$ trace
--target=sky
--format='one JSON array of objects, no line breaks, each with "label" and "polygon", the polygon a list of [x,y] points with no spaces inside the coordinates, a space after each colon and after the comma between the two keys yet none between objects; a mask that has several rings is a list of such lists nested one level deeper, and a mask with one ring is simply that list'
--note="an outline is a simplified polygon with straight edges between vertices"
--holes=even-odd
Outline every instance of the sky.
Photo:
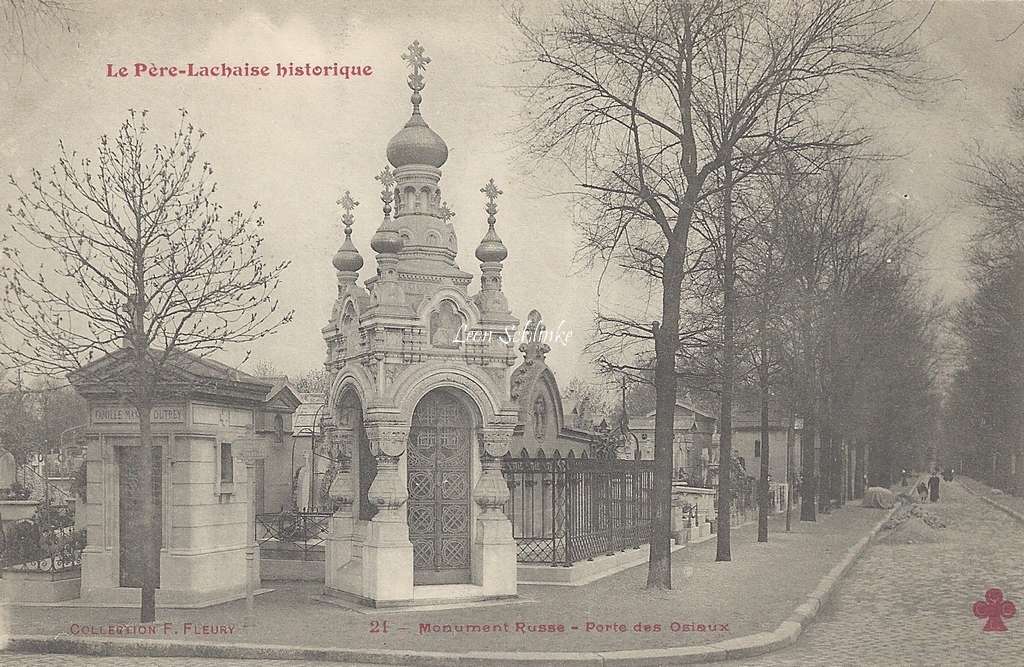
[{"label": "sky", "polygon": [[[76,5],[70,31],[34,30],[27,59],[10,59],[0,74],[0,174],[24,179],[30,170],[54,163],[58,139],[81,152],[93,151],[101,134],[114,133],[129,109],[148,109],[155,139],[168,139],[179,108],[187,108],[193,121],[207,132],[200,154],[213,164],[220,202],[231,211],[260,202],[267,262],[292,261],[277,294],[282,304],[296,313],[288,328],[247,348],[230,349],[217,358],[230,364],[264,359],[292,376],[321,365],[326,351],[320,330],[326,323],[337,288],[331,260],[342,239],[338,199],[348,189],[359,202],[352,238],[366,261],[361,278],[372,276],[375,268],[369,241],[382,218],[375,176],[386,163],[385,146],[409,117],[407,70],[400,54],[417,39],[432,60],[426,72],[423,112],[429,125],[445,139],[450,149],[440,186],[454,212],[461,269],[480,275],[473,251],[486,230],[485,200],[479,189],[492,177],[501,189],[497,228],[509,251],[503,274],[506,296],[520,320],[537,308],[549,326],[573,332],[566,345],[556,345],[547,358],[563,386],[574,376],[592,373],[584,350],[598,300],[598,273],[572,260],[577,246],[571,202],[561,195],[573,185],[558,165],[538,165],[525,158],[516,137],[523,102],[512,89],[523,69],[513,58],[514,33],[498,2],[487,0],[362,1],[344,2],[98,2]],[[962,203],[961,165],[975,145],[997,145],[1014,139],[1006,126],[1006,95],[1021,78],[1024,32],[1002,40],[1024,17],[1024,4],[1009,2],[938,2],[919,33],[928,60],[947,79],[924,104],[885,94],[863,96],[849,103],[859,121],[873,129],[880,148],[901,155],[888,164],[885,198],[902,203],[931,227],[920,249],[932,289],[952,300],[964,292],[962,253],[965,239],[978,224],[978,213]],[[107,66],[221,64],[318,63],[373,66],[373,75],[353,78],[223,79],[109,77]],[[0,204],[14,201],[13,188],[0,182]],[[604,282],[599,302],[615,298],[615,288]],[[546,11],[547,3],[535,2],[526,7],[534,16]],[[931,3],[907,3],[907,10],[926,13]]]}]

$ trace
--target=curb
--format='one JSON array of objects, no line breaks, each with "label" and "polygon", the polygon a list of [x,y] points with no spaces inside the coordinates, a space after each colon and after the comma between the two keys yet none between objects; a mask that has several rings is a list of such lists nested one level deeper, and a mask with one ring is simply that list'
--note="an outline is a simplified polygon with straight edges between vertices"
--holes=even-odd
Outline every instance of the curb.
[{"label": "curb", "polygon": [[991,505],[1002,511],[1024,525],[1024,514],[1021,513],[989,498],[981,493],[970,488],[958,480],[958,482],[962,488],[970,494]]},{"label": "curb", "polygon": [[[801,634],[827,605],[835,588],[895,511],[898,505],[873,527],[868,534],[848,549],[844,558],[827,573],[802,604],[772,632],[762,632],[704,645],[670,648],[590,652],[496,652],[478,651],[462,653],[384,649],[359,649],[238,643],[226,644],[197,644],[167,640],[122,640],[25,635],[8,637],[5,650],[9,652],[78,654],[100,656],[163,657],[185,657],[346,662],[398,665],[501,665],[505,666],[574,665],[629,666],[703,663],[754,657],[793,645]],[[1023,516],[1001,507],[1023,521]]]}]

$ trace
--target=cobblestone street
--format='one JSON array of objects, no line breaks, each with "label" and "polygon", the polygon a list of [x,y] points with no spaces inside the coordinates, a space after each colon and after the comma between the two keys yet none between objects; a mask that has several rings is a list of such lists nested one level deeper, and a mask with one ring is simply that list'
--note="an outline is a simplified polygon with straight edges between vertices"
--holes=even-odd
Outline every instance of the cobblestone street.
[{"label": "cobblestone street", "polygon": [[351,667],[365,667],[354,663],[333,663],[302,661],[278,661],[194,658],[149,658],[127,657],[107,657],[68,655],[4,654],[2,660],[3,667],[189,667],[230,667],[234,665],[270,665],[270,667],[322,667],[329,664]]},{"label": "cobblestone street", "polygon": [[[925,506],[946,523],[938,543],[901,545],[887,542],[884,530],[838,588],[828,609],[811,625],[794,647],[741,664],[761,667],[821,665],[1024,665],[1024,526],[967,492],[958,482],[942,483],[940,502]],[[1017,615],[1006,621],[1007,632],[983,632],[984,620],[973,617],[972,603],[982,599],[986,589],[1000,587],[1006,598],[1017,605]]]}]

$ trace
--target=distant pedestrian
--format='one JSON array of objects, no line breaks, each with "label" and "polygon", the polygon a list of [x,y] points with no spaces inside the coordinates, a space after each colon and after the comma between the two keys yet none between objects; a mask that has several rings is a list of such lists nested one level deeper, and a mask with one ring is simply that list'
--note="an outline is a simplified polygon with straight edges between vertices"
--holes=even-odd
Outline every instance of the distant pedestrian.
[{"label": "distant pedestrian", "polygon": [[924,502],[927,498],[929,489],[928,488],[924,481],[921,481],[917,484],[916,489],[920,502]]},{"label": "distant pedestrian", "polygon": [[940,479],[937,471],[934,471],[928,481],[929,498],[931,502],[937,502],[939,499],[939,491]]},{"label": "distant pedestrian", "polygon": [[905,469],[901,469],[901,486],[906,487],[908,484],[908,471]]}]

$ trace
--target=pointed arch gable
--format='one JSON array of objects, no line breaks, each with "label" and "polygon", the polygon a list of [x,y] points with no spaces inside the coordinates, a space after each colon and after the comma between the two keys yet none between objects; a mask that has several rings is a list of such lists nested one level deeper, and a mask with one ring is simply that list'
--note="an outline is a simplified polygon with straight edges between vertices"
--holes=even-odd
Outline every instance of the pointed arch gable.
[{"label": "pointed arch gable", "polygon": [[532,381],[521,394],[519,401],[519,408],[518,419],[520,424],[527,424],[534,406],[538,398],[542,397],[552,409],[556,435],[562,431],[565,425],[564,418],[564,409],[559,388],[553,372],[545,365],[534,377]]}]

